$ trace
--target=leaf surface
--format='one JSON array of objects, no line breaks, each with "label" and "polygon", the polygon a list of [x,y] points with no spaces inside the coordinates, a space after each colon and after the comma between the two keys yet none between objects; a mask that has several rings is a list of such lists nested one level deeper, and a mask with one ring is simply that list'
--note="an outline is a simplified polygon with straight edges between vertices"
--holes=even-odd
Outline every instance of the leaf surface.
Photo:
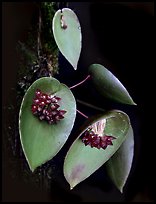
[{"label": "leaf surface", "polygon": [[[31,170],[33,171],[39,166],[43,164],[53,158],[59,151],[63,146],[68,138],[74,124],[75,119],[76,115],[76,104],[75,99],[72,93],[69,88],[65,85],[60,83],[59,81],[54,78],[50,77],[43,77],[34,82],[29,88],[26,93],[23,99],[20,110],[19,119],[19,124],[20,138],[23,150],[28,163]],[[66,110],[66,112],[63,119],[59,121],[55,124],[48,124],[47,121],[40,121],[37,117],[33,115],[31,110],[31,106],[33,102],[33,98],[35,97],[35,92],[38,88],[43,92],[49,94],[53,94],[61,98],[59,102],[60,108],[62,110]]]}]

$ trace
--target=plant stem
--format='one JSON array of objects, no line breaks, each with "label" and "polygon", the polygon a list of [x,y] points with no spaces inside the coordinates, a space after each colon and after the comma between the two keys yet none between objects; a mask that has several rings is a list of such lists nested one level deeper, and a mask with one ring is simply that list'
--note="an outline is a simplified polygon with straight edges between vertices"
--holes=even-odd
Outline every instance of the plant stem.
[{"label": "plant stem", "polygon": [[87,116],[78,110],[77,111],[78,113],[84,117],[88,119],[88,116]]},{"label": "plant stem", "polygon": [[80,100],[78,100],[76,101],[84,105],[94,109],[97,110],[104,112],[106,111],[103,109],[88,103]]},{"label": "plant stem", "polygon": [[42,49],[41,40],[41,26],[42,22],[41,15],[41,9],[39,6],[39,23],[38,21],[39,25],[38,30],[37,42],[37,46],[38,58],[40,55],[40,50]]},{"label": "plant stem", "polygon": [[69,88],[71,89],[76,87],[82,84],[88,79],[92,76],[88,75],[86,78],[77,84]]}]

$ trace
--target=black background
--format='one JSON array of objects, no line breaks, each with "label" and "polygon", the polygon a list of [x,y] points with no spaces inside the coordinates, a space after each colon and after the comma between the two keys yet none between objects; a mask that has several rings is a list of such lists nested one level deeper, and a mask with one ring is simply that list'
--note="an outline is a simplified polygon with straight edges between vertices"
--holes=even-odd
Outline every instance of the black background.
[{"label": "black background", "polygon": [[[151,125],[149,120],[152,109],[152,100],[151,87],[154,87],[152,79],[154,67],[154,58],[153,54],[154,40],[154,3],[149,3],[145,2],[139,3],[123,3],[69,2],[68,7],[74,10],[80,21],[83,39],[82,44],[82,50],[78,66],[78,70],[74,71],[70,64],[65,60],[61,54],[59,58],[60,62],[60,73],[56,78],[70,86],[82,80],[87,74],[87,69],[90,64],[94,63],[98,63],[102,64],[115,74],[125,86],[138,106],[129,106],[101,100],[100,96],[93,90],[90,83],[86,82],[85,86],[77,88],[73,92],[76,98],[88,102],[92,101],[102,107],[107,108],[115,107],[124,111],[130,116],[135,138],[135,155],[132,170],[123,194],[121,195],[106,176],[101,168],[91,176],[71,191],[62,174],[56,174],[60,177],[52,185],[50,192],[43,188],[38,188],[33,185],[34,181],[29,182],[25,182],[17,159],[17,166],[12,170],[11,161],[16,159],[13,156],[6,140],[6,132],[3,130],[2,157],[2,197],[4,202],[25,201],[39,202],[72,201],[90,202],[123,201],[154,201],[154,169],[153,165],[154,157],[154,150],[152,145],[154,136],[154,132],[150,133]],[[2,63],[3,71],[2,75],[3,95],[3,107],[5,107],[11,102],[14,106],[16,103],[16,97],[12,92],[12,88],[16,87],[17,79],[17,65],[18,59],[16,55],[16,45],[19,39],[23,42],[27,37],[27,30],[30,26],[32,15],[34,11],[34,3],[11,3],[7,2],[2,4]],[[78,109],[82,111],[89,116],[97,113],[78,104]],[[7,112],[3,109],[3,126],[12,116],[13,112]],[[72,140],[72,136],[58,156],[56,156],[56,160],[65,154]],[[84,122],[84,119],[78,115],[76,121],[75,129]],[[13,175],[15,171],[17,175]]]}]

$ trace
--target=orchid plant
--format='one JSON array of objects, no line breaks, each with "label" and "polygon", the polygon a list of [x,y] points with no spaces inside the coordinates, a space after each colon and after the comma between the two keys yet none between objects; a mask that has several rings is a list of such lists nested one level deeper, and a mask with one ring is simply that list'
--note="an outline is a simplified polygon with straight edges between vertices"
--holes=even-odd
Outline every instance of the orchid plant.
[{"label": "orchid plant", "polygon": [[[122,192],[125,184],[129,175],[133,159],[134,149],[134,143],[133,130],[129,116],[121,110],[106,110],[90,118],[77,109],[76,101],[72,91],[75,87],[84,83],[87,79],[92,80],[92,84],[101,96],[101,100],[106,97],[119,103],[131,105],[136,105],[126,89],[118,79],[106,68],[102,65],[95,62],[88,67],[88,74],[83,81],[70,87],[62,83],[52,76],[46,77],[42,77],[34,82],[27,90],[23,98],[20,109],[19,118],[19,128],[21,144],[27,161],[32,172],[38,167],[52,159],[62,148],[70,135],[75,123],[76,114],[79,113],[86,118],[86,122],[82,125],[76,138],[71,145],[65,157],[64,162],[63,170],[65,178],[70,185],[71,190],[78,184],[86,179],[90,176],[103,165],[106,164],[108,174],[118,189]],[[62,8],[56,12],[52,20],[52,29],[54,38],[59,50],[76,71],[78,66],[82,45],[82,39],[81,26],[78,18],[75,12],[68,8]]]}]

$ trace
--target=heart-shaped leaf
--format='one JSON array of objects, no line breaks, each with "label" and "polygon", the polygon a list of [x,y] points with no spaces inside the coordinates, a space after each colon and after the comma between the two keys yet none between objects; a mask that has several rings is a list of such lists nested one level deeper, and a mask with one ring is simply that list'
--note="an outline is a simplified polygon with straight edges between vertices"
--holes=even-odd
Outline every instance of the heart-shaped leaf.
[{"label": "heart-shaped leaf", "polygon": [[77,66],[80,55],[82,45],[81,44],[82,38],[81,31],[81,27],[78,19],[76,15],[71,9],[67,8],[63,8],[62,10],[58,10],[55,14],[53,19],[52,26],[54,38],[58,47],[60,51],[69,62],[74,68],[76,71],[77,67]]},{"label": "heart-shaped leaf", "polygon": [[[124,112],[116,110],[113,110],[108,112],[93,119],[87,121],[78,137],[76,139],[71,146],[65,158],[64,165],[64,175],[66,179],[70,185],[71,189],[79,183],[87,178],[106,162],[118,149],[126,138],[127,134],[127,132],[129,129],[130,124],[129,117]],[[82,142],[82,138],[81,138],[89,127],[93,126],[97,127],[96,126],[100,125],[101,129],[101,134],[112,136],[116,138],[112,141],[114,145],[110,145],[105,149],[100,148],[100,149],[94,148],[96,147],[87,146]]]},{"label": "heart-shaped leaf", "polygon": [[127,133],[127,137],[126,139],[116,153],[110,158],[106,164],[106,169],[107,167],[108,174],[118,189],[122,192],[123,192],[123,188],[126,182],[129,175],[133,159],[134,151],[134,143],[133,130],[131,126],[130,126],[128,131]]},{"label": "heart-shaped leaf", "polygon": [[[56,155],[65,143],[73,127],[76,115],[76,104],[75,99],[72,93],[69,88],[65,85],[60,83],[59,81],[54,78],[50,77],[43,77],[34,82],[27,91],[23,99],[20,110],[19,119],[19,124],[20,138],[23,150],[28,163],[31,170],[34,171],[37,167],[51,159]],[[63,119],[59,121],[55,124],[48,124],[47,121],[40,121],[37,117],[32,114],[31,107],[37,89],[39,89],[43,92],[47,94],[53,94],[61,98],[59,104],[61,109],[67,111],[65,114]]]},{"label": "heart-shaped leaf", "polygon": [[107,69],[103,66],[99,64],[91,64],[89,68],[89,72],[92,77],[93,82],[95,85],[95,86],[99,92],[100,93],[104,96],[119,102],[122,103],[133,105],[136,105],[126,89],[116,77]]}]

